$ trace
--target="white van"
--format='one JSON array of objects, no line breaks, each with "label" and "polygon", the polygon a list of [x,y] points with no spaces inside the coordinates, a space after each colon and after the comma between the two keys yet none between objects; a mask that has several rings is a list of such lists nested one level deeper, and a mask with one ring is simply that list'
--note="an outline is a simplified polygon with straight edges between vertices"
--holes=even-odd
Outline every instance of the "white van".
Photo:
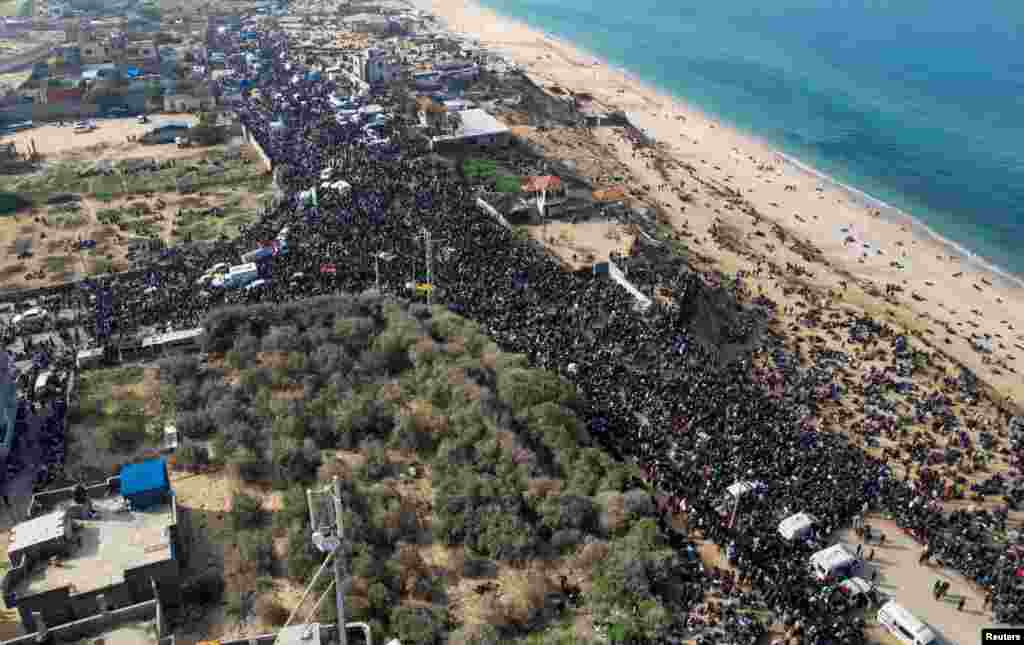
[{"label": "white van", "polygon": [[859,568],[859,560],[843,544],[839,543],[814,553],[810,558],[810,567],[814,576],[819,580],[824,580],[831,577],[841,579],[853,576]]},{"label": "white van", "polygon": [[783,519],[778,526],[778,532],[785,540],[790,541],[799,540],[803,539],[811,534],[817,521],[815,517],[807,513],[800,512]]},{"label": "white van", "polygon": [[877,616],[878,621],[882,625],[901,642],[907,645],[938,645],[938,639],[933,631],[905,608],[894,601],[890,601],[879,610]]}]

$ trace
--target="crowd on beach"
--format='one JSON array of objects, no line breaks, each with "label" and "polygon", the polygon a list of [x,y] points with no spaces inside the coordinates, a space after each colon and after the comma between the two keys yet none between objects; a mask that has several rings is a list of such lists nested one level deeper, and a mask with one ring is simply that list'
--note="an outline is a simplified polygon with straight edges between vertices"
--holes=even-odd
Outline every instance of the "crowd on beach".
[{"label": "crowd on beach", "polygon": [[[477,208],[470,188],[415,149],[397,126],[388,129],[389,143],[367,147],[358,126],[337,121],[328,101],[333,83],[298,80],[283,36],[260,33],[263,56],[274,63],[258,83],[265,100],[248,100],[238,109],[244,125],[272,159],[281,196],[276,206],[236,239],[175,247],[147,276],[104,282],[112,295],[109,311],[96,313],[105,336],[146,327],[194,328],[225,297],[196,286],[201,273],[216,262],[238,263],[239,256],[287,232],[288,250],[260,262],[263,289],[226,296],[229,301],[280,302],[334,292],[363,292],[379,283],[384,292],[407,293],[406,283],[425,282],[425,230],[430,232],[434,299],[475,322],[506,351],[524,353],[536,367],[554,369],[576,384],[591,436],[617,457],[638,463],[657,498],[666,535],[683,549],[696,536],[720,545],[731,567],[706,570],[700,590],[716,589],[720,602],[703,604],[694,596],[694,611],[680,619],[679,635],[699,633],[704,643],[753,642],[767,627],[743,609],[766,609],[802,643],[863,643],[863,622],[822,602],[839,580],[816,581],[808,574],[808,555],[827,545],[833,532],[873,513],[888,513],[920,542],[929,560],[957,570],[987,592],[994,621],[1024,624],[1024,547],[995,538],[1006,533],[1008,510],[1019,507],[1022,443],[1008,445],[1016,470],[988,486],[997,508],[943,512],[941,503],[959,491],[937,483],[935,466],[952,450],[980,452],[995,443],[995,424],[1009,424],[1008,414],[979,425],[954,413],[954,404],[973,406],[982,396],[975,378],[966,370],[942,391],[926,393],[907,386],[917,368],[907,338],[863,316],[822,322],[808,312],[805,321],[844,338],[849,354],[812,346],[810,367],[776,337],[762,337],[768,321],[780,314],[772,300],[747,292],[742,280],[695,273],[679,262],[644,263],[634,258],[617,258],[637,282],[661,285],[673,297],[640,314],[632,296],[610,281],[566,270],[537,244],[520,240]],[[839,416],[833,404],[853,395],[838,373],[853,360],[854,348],[885,348],[892,365],[869,372],[857,386],[866,420],[846,433],[826,431],[827,415]],[[883,440],[912,441],[892,409],[893,391],[914,408],[914,423],[928,424],[951,442],[944,452],[918,440],[902,467],[866,450]],[[779,520],[802,510],[818,520],[810,536],[791,542],[779,536]],[[320,184],[325,168],[352,185],[349,193],[320,189],[313,204],[301,194]],[[723,491],[737,482],[758,482],[754,491],[723,508]],[[689,533],[675,529],[674,517],[684,517]],[[981,494],[964,483],[959,494]],[[381,94],[373,100],[387,107],[389,98]]]}]

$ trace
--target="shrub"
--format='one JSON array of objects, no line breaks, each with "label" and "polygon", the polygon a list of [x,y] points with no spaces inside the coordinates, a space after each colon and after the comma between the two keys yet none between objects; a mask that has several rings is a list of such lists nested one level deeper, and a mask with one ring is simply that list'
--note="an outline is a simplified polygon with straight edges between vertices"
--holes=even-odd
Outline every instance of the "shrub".
[{"label": "shrub", "polygon": [[246,481],[261,481],[267,474],[267,463],[259,454],[250,449],[244,448],[240,448],[234,452],[227,461],[232,470],[236,473],[239,478]]},{"label": "shrub", "polygon": [[360,469],[360,474],[367,479],[372,480],[382,479],[391,476],[394,471],[394,466],[388,458],[383,444],[377,441],[371,441],[364,444],[362,450],[365,460]]},{"label": "shrub", "polygon": [[447,628],[448,619],[446,610],[440,607],[404,606],[398,606],[391,611],[390,620],[395,637],[404,642],[415,643],[419,645],[427,645],[438,644],[442,642]]},{"label": "shrub", "polygon": [[497,571],[497,567],[492,561],[482,558],[468,556],[464,558],[461,572],[462,576],[469,578],[482,578],[494,575]]},{"label": "shrub", "polygon": [[573,392],[573,386],[554,373],[537,370],[511,368],[501,371],[498,375],[498,391],[500,398],[508,404],[517,413],[525,411],[529,408],[547,402],[562,404],[571,400]]},{"label": "shrub", "polygon": [[601,531],[605,535],[615,535],[626,528],[628,521],[628,514],[625,509],[625,505],[622,494],[613,492],[606,492],[598,496],[598,502],[601,508],[599,515],[599,520],[598,524]]},{"label": "shrub", "polygon": [[121,453],[128,452],[136,447],[146,438],[145,417],[129,412],[123,408],[115,412],[115,416],[105,419],[99,430],[98,434],[101,444],[110,450]]},{"label": "shrub", "polygon": [[222,578],[217,573],[209,572],[189,581],[183,586],[182,593],[183,601],[188,604],[209,607],[219,603],[223,595],[225,586]]},{"label": "shrub", "polygon": [[544,525],[555,531],[570,529],[591,532],[596,528],[598,512],[597,506],[590,498],[573,495],[560,495],[547,498],[541,505]]},{"label": "shrub", "polygon": [[395,598],[391,591],[383,584],[379,582],[375,582],[368,588],[367,597],[370,612],[374,615],[384,617],[388,616],[395,600]]},{"label": "shrub", "polygon": [[231,509],[231,522],[235,531],[240,531],[255,528],[261,525],[264,519],[264,513],[258,500],[251,496],[241,492],[237,492],[232,496]]},{"label": "shrub", "polygon": [[650,494],[646,491],[639,489],[633,489],[626,492],[622,497],[624,510],[634,519],[654,516],[656,511]]},{"label": "shrub", "polygon": [[583,546],[574,560],[573,568],[589,572],[592,571],[605,560],[608,556],[610,549],[609,545],[605,542],[593,542]]},{"label": "shrub", "polygon": [[235,537],[241,557],[246,564],[255,568],[257,575],[272,575],[274,567],[273,540],[269,531],[263,530],[247,530],[236,533]]},{"label": "shrub", "polygon": [[267,625],[278,627],[284,625],[287,621],[289,617],[289,612],[278,602],[272,598],[266,596],[262,596],[257,599],[255,608],[256,613],[263,622]]},{"label": "shrub", "polygon": [[190,439],[199,440],[209,437],[215,430],[215,426],[210,416],[206,410],[201,410],[196,412],[183,411],[177,413],[175,420],[175,427],[182,435]]},{"label": "shrub", "polygon": [[295,523],[288,528],[287,553],[287,560],[286,564],[288,577],[297,581],[305,581],[313,574],[321,562],[320,555],[312,544],[308,528],[301,524]]},{"label": "shrub", "polygon": [[289,446],[275,451],[274,465],[275,469],[274,475],[277,482],[282,483],[308,483],[315,480],[317,471],[321,464],[319,456],[315,450],[311,450],[304,446]]},{"label": "shrub", "polygon": [[553,549],[561,553],[566,550],[577,546],[583,541],[584,535],[581,531],[572,529],[560,530],[553,533],[550,543]]},{"label": "shrub", "polygon": [[205,466],[210,463],[209,453],[205,447],[201,445],[188,443],[178,448],[175,453],[176,463],[180,467],[191,470]]}]

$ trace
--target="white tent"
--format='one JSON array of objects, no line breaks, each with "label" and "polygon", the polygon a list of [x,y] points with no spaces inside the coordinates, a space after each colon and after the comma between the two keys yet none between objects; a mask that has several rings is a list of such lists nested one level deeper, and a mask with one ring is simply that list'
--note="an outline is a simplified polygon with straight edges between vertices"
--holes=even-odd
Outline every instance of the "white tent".
[{"label": "white tent", "polygon": [[790,541],[798,539],[802,539],[808,535],[816,522],[816,518],[809,514],[800,512],[783,519],[778,526],[778,531],[783,538]]}]

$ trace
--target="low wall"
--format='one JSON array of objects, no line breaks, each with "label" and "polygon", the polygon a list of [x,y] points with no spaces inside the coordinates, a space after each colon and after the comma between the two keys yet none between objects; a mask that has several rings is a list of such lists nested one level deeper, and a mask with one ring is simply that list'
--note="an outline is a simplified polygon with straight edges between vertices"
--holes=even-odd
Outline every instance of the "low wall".
[{"label": "low wall", "polygon": [[594,265],[594,273],[597,275],[606,275],[617,283],[635,298],[637,302],[636,307],[639,311],[646,311],[653,304],[652,300],[645,295],[636,287],[630,283],[621,270],[613,261],[609,260]]},{"label": "low wall", "polygon": [[[99,635],[123,623],[155,620],[159,622],[160,609],[158,600],[155,599],[132,605],[104,613],[98,613],[92,616],[46,629],[53,641],[73,641]],[[1,645],[36,645],[40,642],[38,633],[32,633],[14,639],[3,641]],[[162,644],[164,637],[158,633],[157,637]],[[169,642],[173,643],[172,635]]]},{"label": "low wall", "polygon": [[476,200],[477,207],[478,206],[493,218],[501,225],[507,229],[512,231],[512,227],[506,219],[493,207],[480,197],[479,196]]},{"label": "low wall", "polygon": [[253,147],[257,152],[266,171],[269,173],[273,172],[273,163],[265,151],[256,138],[251,135],[246,127],[242,124],[242,135],[246,142],[253,146]]}]

